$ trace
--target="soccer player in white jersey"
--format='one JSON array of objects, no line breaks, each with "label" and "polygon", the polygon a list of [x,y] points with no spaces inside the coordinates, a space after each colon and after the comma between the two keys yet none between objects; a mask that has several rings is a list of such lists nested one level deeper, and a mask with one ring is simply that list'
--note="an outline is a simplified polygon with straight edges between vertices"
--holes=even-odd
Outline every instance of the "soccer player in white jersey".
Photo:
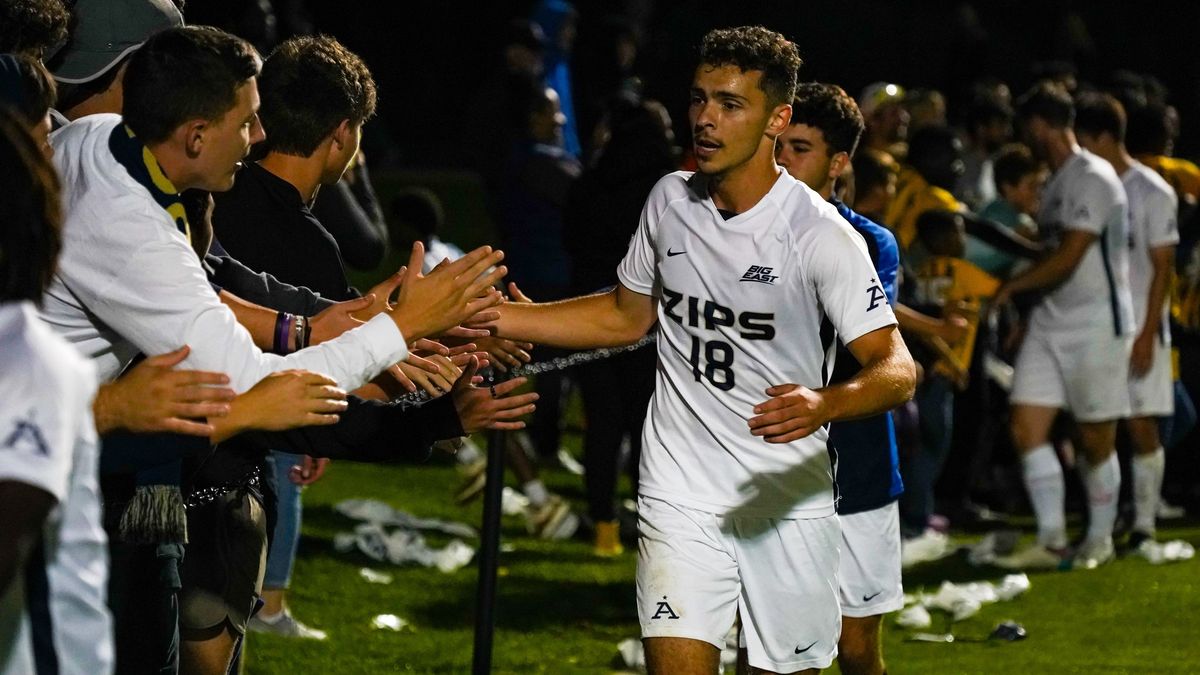
[{"label": "soccer player in white jersey", "polygon": [[1129,387],[1131,412],[1127,425],[1134,451],[1132,463],[1134,507],[1134,523],[1129,541],[1131,550],[1144,552],[1142,545],[1151,546],[1155,531],[1155,519],[1164,472],[1165,454],[1159,438],[1158,418],[1172,416],[1174,409],[1169,322],[1168,289],[1179,236],[1177,224],[1177,196],[1168,183],[1153,170],[1138,162],[1127,152],[1124,142],[1126,123],[1125,111],[1116,99],[1106,94],[1088,94],[1078,100],[1075,128],[1081,146],[1108,161],[1120,176],[1128,198],[1130,223],[1129,250],[1130,284],[1136,332],[1129,364]]},{"label": "soccer player in white jersey", "polygon": [[1092,568],[1113,558],[1112,531],[1117,511],[1120,471],[1115,451],[1116,422],[1129,414],[1128,372],[1117,365],[1129,362],[1131,334],[1134,328],[1128,277],[1128,219],[1125,192],[1115,171],[1106,161],[1079,147],[1072,126],[1075,108],[1068,93],[1054,85],[1042,82],[1019,99],[1019,119],[1029,145],[1055,171],[1045,189],[1038,218],[1039,229],[1053,252],[1003,285],[995,300],[998,305],[1014,294],[1036,291],[1042,293],[1029,317],[1028,328],[1016,360],[1012,394],[1011,433],[1022,460],[1024,480],[1038,523],[1037,544],[997,561],[1007,567],[1059,567],[1067,557],[1063,471],[1050,440],[1050,429],[1060,410],[1069,410],[1077,423],[1081,445],[1080,462],[1090,514],[1087,536],[1073,558],[1075,567]]},{"label": "soccer player in white jersey", "polygon": [[[754,672],[807,672],[831,665],[839,636],[838,567],[840,532],[834,509],[833,459],[827,446],[829,421],[881,413],[912,396],[916,372],[862,240],[833,206],[774,164],[774,143],[788,127],[800,58],[793,43],[761,26],[711,31],[705,38],[691,87],[689,113],[698,173],[677,172],[664,177],[651,192],[627,254],[618,269],[619,284],[609,292],[552,303],[501,306],[499,335],[576,349],[632,343],[658,322],[658,374],[644,429],[639,506],[638,608],[650,674],[715,673],[726,632],[740,615],[743,664]],[[840,337],[864,368],[843,384],[827,387],[835,340]]]},{"label": "soccer player in white jersey", "polygon": [[58,192],[53,170],[21,123],[5,109],[0,109],[0,171],[5,177],[5,190],[0,191],[0,379],[0,512],[0,675],[47,673],[103,675],[113,670],[112,620],[104,601],[108,567],[97,477],[98,447],[91,406],[98,387],[95,368],[38,318],[36,308],[51,277],[60,245]]}]

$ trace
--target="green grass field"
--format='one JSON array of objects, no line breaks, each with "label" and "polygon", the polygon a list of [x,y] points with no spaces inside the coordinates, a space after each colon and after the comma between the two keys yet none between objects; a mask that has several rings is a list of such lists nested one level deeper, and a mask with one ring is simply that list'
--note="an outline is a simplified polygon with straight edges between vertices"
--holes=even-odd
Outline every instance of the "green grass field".
[{"label": "green grass field", "polygon": [[[306,642],[251,635],[245,671],[252,674],[347,673],[466,673],[471,665],[476,577],[474,564],[453,573],[377,564],[357,552],[342,555],[333,550],[333,535],[354,525],[331,509],[336,502],[351,497],[373,497],[419,515],[458,520],[478,526],[482,506],[456,507],[450,497],[458,475],[449,464],[380,467],[341,462],[305,494],[305,520],[290,602],[298,618],[331,633],[327,642]],[[936,644],[905,642],[908,632],[888,624],[884,632],[889,673],[1200,673],[1200,560],[1157,566],[1129,558],[1090,572],[1031,574],[1032,591],[1014,601],[988,606],[977,616],[953,627],[955,635],[964,640],[985,637],[999,620],[1015,619],[1030,633],[1025,642]],[[493,672],[502,673],[614,673],[617,642],[638,634],[634,597],[634,555],[628,552],[614,561],[594,558],[586,541],[542,542],[527,536],[520,518],[505,518],[503,543],[512,549],[501,555]],[[999,579],[1000,571],[971,568],[957,557],[916,569],[905,577],[906,590],[938,586],[944,580]],[[559,471],[546,475],[550,488],[570,498],[582,509],[581,479]],[[398,632],[371,629],[373,616],[394,613],[411,623],[412,629]],[[1200,547],[1200,527],[1193,523],[1160,531],[1160,539],[1183,538]],[[391,585],[368,584],[358,573],[364,566],[394,574]],[[440,547],[448,539],[431,535],[430,542]],[[942,620],[935,614],[934,630]]]}]

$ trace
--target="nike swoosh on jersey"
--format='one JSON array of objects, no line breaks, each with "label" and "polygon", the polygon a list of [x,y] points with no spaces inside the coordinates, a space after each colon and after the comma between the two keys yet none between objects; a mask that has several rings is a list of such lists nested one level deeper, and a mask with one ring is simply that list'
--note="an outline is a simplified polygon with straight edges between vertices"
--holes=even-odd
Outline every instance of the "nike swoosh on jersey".
[{"label": "nike swoosh on jersey", "polygon": [[672,257],[684,254],[687,252],[685,251],[673,251],[669,248],[667,252],[667,257]]}]

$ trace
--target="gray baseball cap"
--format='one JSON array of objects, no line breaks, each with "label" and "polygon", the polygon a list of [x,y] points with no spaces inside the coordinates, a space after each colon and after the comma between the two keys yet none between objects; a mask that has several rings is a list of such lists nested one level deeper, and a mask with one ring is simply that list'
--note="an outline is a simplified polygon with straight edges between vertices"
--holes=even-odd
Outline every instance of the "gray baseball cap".
[{"label": "gray baseball cap", "polygon": [[65,45],[48,59],[46,64],[57,81],[72,84],[84,83],[99,77],[144,43],[153,34],[166,29],[183,25],[183,18],[178,8],[169,0],[78,0],[73,9],[73,24],[71,34]]}]

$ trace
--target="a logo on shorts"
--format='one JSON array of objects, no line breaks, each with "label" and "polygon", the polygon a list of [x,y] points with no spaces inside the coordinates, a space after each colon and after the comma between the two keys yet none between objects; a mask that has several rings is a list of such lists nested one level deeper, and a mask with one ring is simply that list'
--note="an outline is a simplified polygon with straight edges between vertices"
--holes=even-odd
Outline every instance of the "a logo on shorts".
[{"label": "a logo on shorts", "polygon": [[868,596],[864,594],[863,599],[862,597],[863,602],[868,602],[876,597],[882,593],[882,590]]},{"label": "a logo on shorts", "polygon": [[804,653],[808,651],[817,644],[816,640],[809,645],[801,649],[798,645],[795,649],[795,654],[800,654]]},{"label": "a logo on shorts", "polygon": [[667,596],[663,596],[663,601],[657,602],[657,609],[655,613],[651,618],[652,620],[661,618],[674,619],[679,619],[679,615],[675,613],[667,602]]}]

